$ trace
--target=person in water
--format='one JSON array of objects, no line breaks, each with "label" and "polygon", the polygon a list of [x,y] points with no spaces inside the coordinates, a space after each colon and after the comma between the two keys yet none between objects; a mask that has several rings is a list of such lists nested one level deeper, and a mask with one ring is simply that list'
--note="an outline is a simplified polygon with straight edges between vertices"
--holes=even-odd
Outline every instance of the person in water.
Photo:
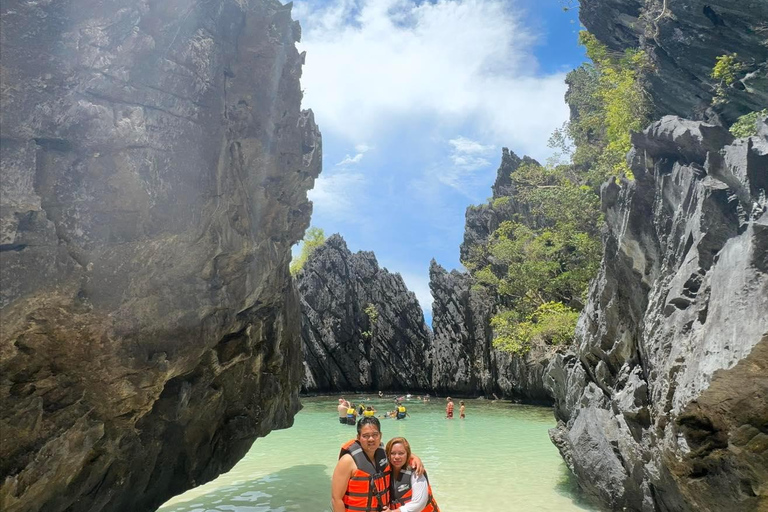
[{"label": "person in water", "polygon": [[465,419],[465,406],[464,401],[460,401],[460,419]]},{"label": "person in water", "polygon": [[339,422],[342,424],[347,424],[347,410],[349,407],[349,403],[342,398],[340,398],[338,408],[337,407],[338,412]]},{"label": "person in water", "polygon": [[371,417],[375,416],[375,414],[376,410],[371,406],[367,406],[365,410],[363,412],[363,417]]},{"label": "person in water", "polygon": [[357,412],[354,404],[350,403],[348,409],[347,407],[346,416],[346,421],[348,425],[355,425],[357,417]]},{"label": "person in water", "polygon": [[[337,465],[332,476],[331,489],[331,504],[332,512],[381,512],[387,509],[390,501],[389,494],[391,471],[384,448],[381,442],[381,429],[379,420],[374,417],[364,417],[357,424],[357,437],[342,445]],[[423,474],[424,469],[419,458],[413,455],[411,462],[417,474]]]},{"label": "person in water", "polygon": [[388,442],[385,450],[391,470],[390,498],[389,511],[408,512],[439,512],[439,508],[436,503],[426,473],[422,475],[417,475],[406,466],[407,461],[411,459],[411,449],[407,440],[402,437],[395,437]]},{"label": "person in water", "polygon": [[409,415],[405,406],[404,406],[400,403],[398,403],[396,410],[396,419],[401,420],[401,419],[405,419]]},{"label": "person in water", "polygon": [[446,418],[449,419],[453,419],[453,417],[454,405],[451,397],[447,397],[446,414]]}]

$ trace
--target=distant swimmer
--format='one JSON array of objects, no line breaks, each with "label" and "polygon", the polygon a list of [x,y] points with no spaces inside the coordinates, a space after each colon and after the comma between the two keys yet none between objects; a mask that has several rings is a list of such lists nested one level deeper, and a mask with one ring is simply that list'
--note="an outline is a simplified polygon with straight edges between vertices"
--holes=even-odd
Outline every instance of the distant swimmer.
[{"label": "distant swimmer", "polygon": [[460,401],[460,419],[465,419],[465,406],[464,401]]},{"label": "distant swimmer", "polygon": [[342,398],[340,398],[338,408],[337,407],[338,412],[339,422],[342,424],[347,424],[347,411],[349,407],[349,403]]},{"label": "distant swimmer", "polygon": [[371,417],[375,416],[375,414],[376,410],[371,406],[367,406],[362,415],[364,417]]},{"label": "distant swimmer", "polygon": [[346,413],[346,421],[348,425],[352,425],[354,426],[356,424],[357,412],[354,404],[350,403]]},{"label": "distant swimmer", "polygon": [[453,419],[454,404],[451,397],[447,397],[446,414],[446,418],[449,419]]},{"label": "distant swimmer", "polygon": [[401,419],[405,419],[409,415],[405,406],[401,404],[398,404],[398,406],[396,410],[396,419],[401,420]]}]

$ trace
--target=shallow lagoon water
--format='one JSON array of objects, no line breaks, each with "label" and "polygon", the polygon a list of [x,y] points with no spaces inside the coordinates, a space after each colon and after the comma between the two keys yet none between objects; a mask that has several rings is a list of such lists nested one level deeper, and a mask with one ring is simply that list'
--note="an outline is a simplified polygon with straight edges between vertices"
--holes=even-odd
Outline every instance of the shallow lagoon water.
[{"label": "shallow lagoon water", "polygon": [[[444,399],[433,399],[428,403],[413,401],[406,402],[411,417],[405,420],[382,419],[383,440],[398,436],[405,436],[426,466],[436,499],[443,512],[533,511],[556,512],[596,510],[581,499],[573,480],[546,432],[555,424],[552,409],[480,400],[466,400],[467,419],[444,419]],[[266,437],[256,441],[247,455],[228,473],[211,482],[172,499],[160,508],[160,512],[329,512],[330,481],[341,444],[355,436],[355,427],[338,424],[336,411],[337,397],[302,398],[304,409],[296,416],[293,428],[273,432]],[[374,406],[380,413],[393,407],[393,401],[358,395],[350,399]],[[455,409],[458,416],[459,405],[457,400]]]}]

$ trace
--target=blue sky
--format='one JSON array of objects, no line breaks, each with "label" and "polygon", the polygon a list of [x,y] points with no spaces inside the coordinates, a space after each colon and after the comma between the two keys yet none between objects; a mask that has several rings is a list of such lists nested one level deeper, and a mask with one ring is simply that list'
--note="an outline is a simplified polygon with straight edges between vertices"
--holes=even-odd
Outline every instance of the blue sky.
[{"label": "blue sky", "polygon": [[567,119],[568,111],[563,99],[565,73],[585,60],[577,41],[578,23],[576,9],[563,12],[563,0],[444,0],[434,1],[392,0],[313,0],[294,2],[293,16],[303,25],[300,50],[308,52],[301,82],[305,92],[303,107],[313,109],[324,140],[323,172],[309,195],[315,206],[311,224],[324,229],[327,235],[340,232],[352,251],[373,250],[381,266],[400,274],[415,293],[431,324],[428,266],[433,257],[446,268],[460,268],[459,245],[463,238],[465,208],[488,199],[504,146],[544,161],[552,153],[546,145],[549,135]]}]

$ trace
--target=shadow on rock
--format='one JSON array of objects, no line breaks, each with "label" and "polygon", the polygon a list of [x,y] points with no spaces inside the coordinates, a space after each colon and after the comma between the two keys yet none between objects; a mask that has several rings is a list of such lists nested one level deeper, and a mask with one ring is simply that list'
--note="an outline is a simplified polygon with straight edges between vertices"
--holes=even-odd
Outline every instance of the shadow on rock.
[{"label": "shadow on rock", "polygon": [[281,512],[305,510],[328,511],[330,500],[330,478],[325,471],[325,465],[298,465],[265,476],[260,478],[223,487],[183,503],[179,503],[159,509],[163,512],[189,512],[196,511],[217,512]]}]

